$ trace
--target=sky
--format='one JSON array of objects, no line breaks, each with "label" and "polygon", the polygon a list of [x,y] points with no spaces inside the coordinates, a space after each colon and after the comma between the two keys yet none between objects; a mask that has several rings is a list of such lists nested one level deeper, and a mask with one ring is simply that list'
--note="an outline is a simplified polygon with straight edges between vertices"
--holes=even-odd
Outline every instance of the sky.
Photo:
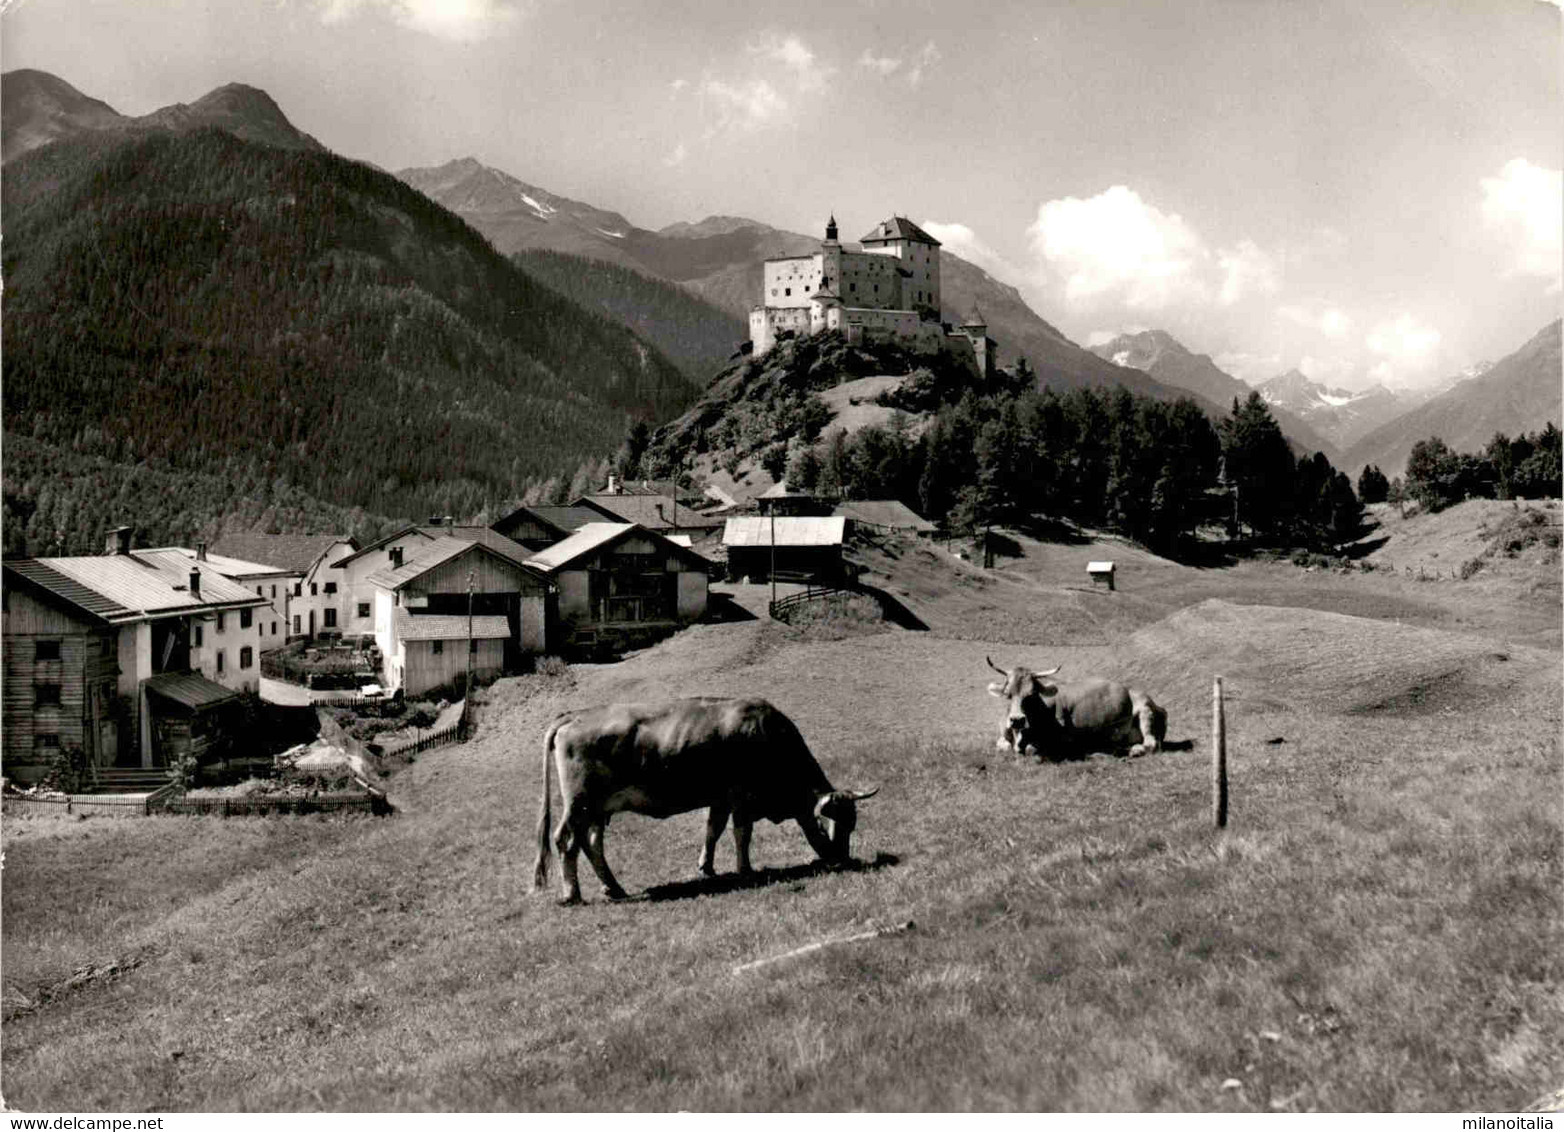
[{"label": "sky", "polygon": [[905,215],[1005,283],[1074,341],[1092,345],[1126,330],[1162,328],[1238,377],[1257,382],[1295,367],[1336,388],[1426,386],[1513,351],[1559,314],[1564,116],[1560,112],[1560,7],[1542,0],[1219,0],[1050,2],[1046,0],[813,0],[767,5],[697,0],[10,0],[0,7],[0,66],[44,69],[125,114],[141,114],[236,81],[266,89],[295,125],[337,152],[394,170],[471,156],[551,192],[617,211],[643,228],[730,214],[813,235],[833,213],[851,238],[892,214]]}]

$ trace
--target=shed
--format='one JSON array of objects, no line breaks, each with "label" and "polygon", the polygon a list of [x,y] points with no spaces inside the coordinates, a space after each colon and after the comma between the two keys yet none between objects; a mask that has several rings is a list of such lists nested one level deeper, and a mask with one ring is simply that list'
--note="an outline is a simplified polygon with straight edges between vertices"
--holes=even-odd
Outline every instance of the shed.
[{"label": "shed", "polygon": [[470,669],[475,679],[489,680],[501,674],[506,668],[506,649],[512,635],[509,618],[499,615],[431,614],[418,615],[403,606],[393,610],[394,632],[401,689],[408,695],[420,695],[434,688],[451,685],[468,672],[470,651]]},{"label": "shed", "polygon": [[194,673],[165,673],[149,678],[144,684],[151,716],[155,760],[159,765],[174,766],[182,756],[190,755],[200,762],[228,729],[226,722],[240,701],[238,693]]},{"label": "shed", "polygon": [[1105,584],[1109,590],[1115,590],[1115,563],[1111,561],[1089,561],[1088,566],[1088,573],[1093,584]]},{"label": "shed", "polygon": [[770,578],[774,560],[777,578],[834,582],[845,574],[842,554],[847,520],[841,516],[813,517],[781,516],[742,516],[728,518],[722,540],[727,552],[730,578]]},{"label": "shed", "polygon": [[886,531],[906,531],[921,535],[932,535],[936,529],[935,524],[923,518],[900,501],[894,500],[844,500],[835,507],[833,514],[845,517],[854,523]]}]

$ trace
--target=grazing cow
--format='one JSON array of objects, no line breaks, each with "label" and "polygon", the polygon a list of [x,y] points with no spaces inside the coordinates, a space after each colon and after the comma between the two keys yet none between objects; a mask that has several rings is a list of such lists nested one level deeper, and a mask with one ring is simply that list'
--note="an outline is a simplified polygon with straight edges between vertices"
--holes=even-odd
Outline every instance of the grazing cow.
[{"label": "grazing cow", "polygon": [[576,854],[583,847],[610,900],[626,895],[608,868],[602,845],[610,815],[626,810],[660,818],[709,807],[700,873],[712,876],[714,848],[731,814],[739,873],[752,872],[748,849],[755,820],[797,821],[817,855],[830,863],[848,860],[850,838],[856,824],[856,803],[876,793],[834,790],[793,722],[767,701],[754,699],[693,698],[652,705],[615,705],[564,713],[549,725],[544,740],[544,771],[534,889],[544,886],[550,854],[552,770],[559,778],[562,812],[551,841],[560,849],[564,904],[580,903]]},{"label": "grazing cow", "polygon": [[1127,750],[1133,757],[1160,749],[1166,736],[1166,712],[1144,693],[1106,679],[1092,678],[1066,682],[1048,680],[1060,667],[1038,672],[1018,666],[1007,673],[987,658],[989,666],[1006,679],[988,684],[989,693],[1010,702],[1005,730],[996,745],[1020,754],[1032,753],[1044,758],[1095,750]]}]

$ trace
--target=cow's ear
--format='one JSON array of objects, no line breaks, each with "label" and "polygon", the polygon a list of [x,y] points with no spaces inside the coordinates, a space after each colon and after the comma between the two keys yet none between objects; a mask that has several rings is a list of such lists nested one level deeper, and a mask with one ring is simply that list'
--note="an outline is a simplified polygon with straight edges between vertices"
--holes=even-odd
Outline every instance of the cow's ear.
[{"label": "cow's ear", "polygon": [[1002,682],[992,682],[986,686],[989,694],[999,698],[1007,698],[1005,692],[1005,684]]}]

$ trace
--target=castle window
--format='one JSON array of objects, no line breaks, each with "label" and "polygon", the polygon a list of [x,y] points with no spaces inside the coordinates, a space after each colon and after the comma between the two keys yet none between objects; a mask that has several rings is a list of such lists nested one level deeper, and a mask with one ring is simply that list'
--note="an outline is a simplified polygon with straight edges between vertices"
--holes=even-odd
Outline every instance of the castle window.
[{"label": "castle window", "polygon": [[790,297],[791,294],[791,287],[785,288],[785,294]]}]

